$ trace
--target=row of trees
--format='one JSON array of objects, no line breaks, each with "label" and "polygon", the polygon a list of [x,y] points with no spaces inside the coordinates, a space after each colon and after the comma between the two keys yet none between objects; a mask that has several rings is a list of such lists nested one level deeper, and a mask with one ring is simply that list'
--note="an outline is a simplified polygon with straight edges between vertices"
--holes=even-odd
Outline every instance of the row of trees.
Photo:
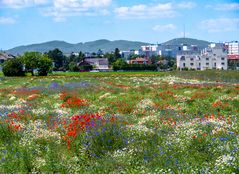
[{"label": "row of trees", "polygon": [[157,67],[158,68],[156,64],[148,64],[150,65],[144,64],[127,64],[124,60],[120,59],[117,60],[117,61],[113,63],[113,70],[116,71],[122,70],[127,71],[157,71]]},{"label": "row of trees", "polygon": [[[5,62],[3,66],[3,73],[7,76],[23,76],[26,72],[30,72],[34,77],[34,71],[37,70],[39,75],[43,76],[47,75],[51,71],[75,71],[73,72],[82,71],[88,71],[94,68],[90,65],[85,65],[79,66],[79,64],[85,58],[85,54],[80,51],[78,55],[73,53],[68,56],[64,55],[62,51],[58,49],[55,49],[43,54],[38,52],[27,52],[21,56],[16,57],[18,58],[11,59]],[[91,54],[92,57],[103,57],[108,59],[109,65],[113,67],[113,70],[146,70],[167,69],[169,68],[174,69],[175,63],[175,59],[170,57],[151,56],[150,61],[152,65],[128,65],[121,57],[120,51],[117,47],[114,52],[102,54],[104,53],[102,51],[98,51],[99,53],[95,55]],[[137,55],[131,55],[130,60],[138,57],[144,57]],[[168,63],[157,63],[161,60],[166,60]]]}]

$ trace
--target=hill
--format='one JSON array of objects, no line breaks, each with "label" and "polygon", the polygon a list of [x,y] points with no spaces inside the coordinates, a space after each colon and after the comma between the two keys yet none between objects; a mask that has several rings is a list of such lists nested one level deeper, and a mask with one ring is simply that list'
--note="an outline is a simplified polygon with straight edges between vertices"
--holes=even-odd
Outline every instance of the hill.
[{"label": "hill", "polygon": [[101,39],[103,40],[99,40],[88,42],[82,43],[72,44],[62,41],[53,41],[42,43],[29,45],[16,47],[11,49],[7,50],[7,52],[14,55],[18,54],[22,54],[27,51],[36,51],[44,53],[54,49],[57,48],[64,52],[65,53],[78,52],[82,51],[83,52],[96,52],[100,49],[106,52],[114,51],[115,48],[119,48],[121,50],[130,50],[135,49],[135,50],[139,49],[142,45],[146,45],[150,43],[132,41],[120,40],[112,41]]},{"label": "hill", "polygon": [[162,45],[179,45],[183,44],[192,45],[196,45],[203,48],[207,47],[210,43],[210,42],[202,40],[200,40],[189,38],[177,38],[170,40],[166,42],[162,43]]}]

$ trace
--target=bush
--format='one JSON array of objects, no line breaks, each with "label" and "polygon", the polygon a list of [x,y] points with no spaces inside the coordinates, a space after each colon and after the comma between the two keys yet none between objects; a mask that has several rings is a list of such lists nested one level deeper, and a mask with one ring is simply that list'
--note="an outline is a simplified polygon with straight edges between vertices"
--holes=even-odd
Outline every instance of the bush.
[{"label": "bush", "polygon": [[83,71],[90,71],[94,68],[93,67],[92,65],[82,65],[81,67],[80,65],[80,70]]},{"label": "bush", "polygon": [[3,66],[2,70],[4,75],[7,76],[24,76],[25,74],[25,72],[23,70],[23,66],[22,62],[20,58],[12,58],[14,59],[7,60],[3,65]]},{"label": "bush", "polygon": [[70,62],[68,66],[69,67],[69,71],[74,72],[78,72],[79,70],[79,66],[78,68],[77,63],[73,62]]}]

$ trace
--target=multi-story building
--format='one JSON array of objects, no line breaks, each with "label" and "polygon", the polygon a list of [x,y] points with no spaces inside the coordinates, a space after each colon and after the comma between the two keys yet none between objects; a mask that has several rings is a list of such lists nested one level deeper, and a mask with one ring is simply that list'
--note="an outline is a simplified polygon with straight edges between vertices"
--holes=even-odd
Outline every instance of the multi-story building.
[{"label": "multi-story building", "polygon": [[227,42],[228,52],[228,64],[230,69],[235,69],[239,70],[239,42],[237,41],[233,41],[228,43]]},{"label": "multi-story building", "polygon": [[231,41],[233,42],[229,42],[228,45],[228,54],[231,55],[239,55],[239,42],[237,41]]},{"label": "multi-story building", "polygon": [[226,70],[228,69],[228,65],[227,58],[228,60],[227,53],[224,49],[222,44],[213,44],[203,50],[202,51],[200,54],[189,54],[186,52],[177,55],[177,68],[181,69],[180,70],[185,68],[192,69],[200,70],[211,69],[222,69]]},{"label": "multi-story building", "polygon": [[154,55],[157,56],[155,55],[159,55],[159,52],[158,45],[148,45],[144,46],[141,46],[141,51],[142,49],[143,55],[145,55],[146,57],[150,57]]},{"label": "multi-story building", "polygon": [[145,55],[147,57],[151,57],[153,55],[157,55],[167,57],[176,57],[177,54],[181,53],[190,52],[191,54],[194,53],[201,53],[199,52],[203,49],[202,48],[197,46],[198,45],[191,45],[183,44],[184,43],[177,45],[169,45],[159,44],[155,45],[141,46],[143,55]]},{"label": "multi-story building", "polygon": [[127,60],[131,57],[130,56],[134,55],[138,55],[138,57],[141,53],[141,50],[131,50],[129,51],[120,51],[121,57],[122,58],[126,60]]}]

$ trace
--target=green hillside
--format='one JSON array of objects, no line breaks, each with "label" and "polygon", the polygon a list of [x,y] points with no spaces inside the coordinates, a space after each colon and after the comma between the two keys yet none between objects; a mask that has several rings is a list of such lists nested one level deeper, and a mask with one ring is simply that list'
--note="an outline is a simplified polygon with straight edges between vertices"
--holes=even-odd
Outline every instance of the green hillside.
[{"label": "green hillside", "polygon": [[83,52],[96,52],[100,49],[106,52],[114,51],[115,48],[120,48],[118,49],[123,50],[140,49],[140,46],[150,44],[148,43],[131,41],[121,40],[111,41],[101,39],[103,40],[97,40],[95,41],[82,43],[72,44],[62,41],[52,41],[38,44],[34,44],[25,46],[21,46],[17,47],[7,50],[7,52],[12,54],[14,55],[18,54],[22,54],[27,51],[47,52],[56,48],[57,48],[64,52],[65,53],[78,52],[82,51]]},{"label": "green hillside", "polygon": [[164,43],[161,44],[166,45],[179,45],[183,44],[192,45],[196,45],[200,47],[207,47],[210,43],[210,42],[202,40],[200,40],[189,38],[177,38],[170,40]]}]

